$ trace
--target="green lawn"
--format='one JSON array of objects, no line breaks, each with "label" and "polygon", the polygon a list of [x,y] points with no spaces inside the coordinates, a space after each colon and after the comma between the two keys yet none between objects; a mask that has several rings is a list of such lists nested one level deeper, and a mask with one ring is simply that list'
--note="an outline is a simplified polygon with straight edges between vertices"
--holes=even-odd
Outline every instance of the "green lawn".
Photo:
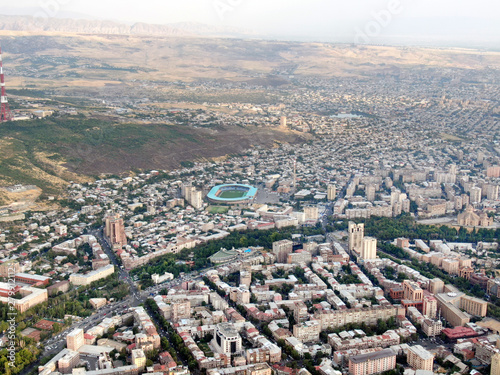
[{"label": "green lawn", "polygon": [[224,214],[228,211],[229,207],[219,206],[210,206],[208,209],[209,213],[212,214]]},{"label": "green lawn", "polygon": [[219,196],[219,198],[227,199],[236,198],[240,198],[244,196],[247,192],[246,191],[232,190],[228,190],[226,191],[222,191]]},{"label": "green lawn", "polygon": [[209,344],[203,343],[198,343],[199,348],[203,351],[206,357],[213,357],[214,355],[212,351],[208,345]]}]

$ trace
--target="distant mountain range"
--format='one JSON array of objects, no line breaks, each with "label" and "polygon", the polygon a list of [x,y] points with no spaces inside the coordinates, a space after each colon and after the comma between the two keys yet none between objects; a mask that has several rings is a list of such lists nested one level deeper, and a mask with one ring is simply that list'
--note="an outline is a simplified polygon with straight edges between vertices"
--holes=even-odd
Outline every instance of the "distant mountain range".
[{"label": "distant mountain range", "polygon": [[111,21],[64,18],[35,18],[31,16],[3,15],[0,14],[0,30],[13,31],[44,32],[76,33],[91,34],[120,35],[175,36],[221,37],[233,38],[258,37],[254,32],[230,27],[224,27],[214,26],[198,23],[179,23],[162,25],[142,23],[136,23],[132,25]]}]

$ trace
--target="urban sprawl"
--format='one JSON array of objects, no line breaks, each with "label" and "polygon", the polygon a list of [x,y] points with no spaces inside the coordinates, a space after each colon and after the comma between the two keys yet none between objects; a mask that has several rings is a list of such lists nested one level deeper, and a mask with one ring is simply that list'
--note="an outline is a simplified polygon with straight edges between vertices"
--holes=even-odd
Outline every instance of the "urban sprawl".
[{"label": "urban sprawl", "polygon": [[[219,122],[248,126],[275,127],[305,134],[302,144],[276,143],[274,148],[254,147],[240,155],[192,163],[174,171],[154,170],[125,177],[114,176],[85,183],[71,183],[58,201],[62,210],[23,212],[18,205],[0,207],[0,278],[0,300],[4,319],[10,306],[16,307],[17,371],[35,371],[41,375],[58,374],[91,375],[184,374],[233,375],[369,375],[377,373],[414,375],[445,374],[500,374],[500,275],[498,269],[500,150],[498,142],[498,89],[485,78],[482,84],[454,85],[455,80],[479,80],[470,73],[449,71],[450,88],[446,95],[434,95],[436,82],[419,71],[400,77],[397,88],[389,75],[375,87],[356,80],[303,79],[301,90],[289,90],[279,105],[217,103],[217,107],[245,110],[246,116],[230,115],[218,110],[156,112],[156,121],[167,117],[187,126],[207,126]],[[120,110],[121,101],[107,99],[110,113],[130,114],[135,109]],[[216,92],[228,87],[206,82],[192,88]],[[4,347],[9,346],[7,318],[3,320],[0,339]],[[31,187],[16,185],[6,189],[18,193]],[[145,112],[149,102],[142,100],[136,103]],[[1,368],[13,372],[6,357]],[[213,188],[218,199],[206,197]],[[257,191],[247,196],[240,190]]]}]

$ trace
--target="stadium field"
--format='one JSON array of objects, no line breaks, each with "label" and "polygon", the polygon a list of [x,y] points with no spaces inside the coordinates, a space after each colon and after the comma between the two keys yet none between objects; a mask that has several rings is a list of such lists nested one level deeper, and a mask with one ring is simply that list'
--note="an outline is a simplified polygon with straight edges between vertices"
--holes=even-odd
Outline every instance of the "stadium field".
[{"label": "stadium field", "polygon": [[251,203],[254,199],[257,193],[257,188],[249,185],[241,184],[221,184],[213,187],[207,195],[207,199],[210,203],[219,204],[229,205],[236,204],[246,204]]},{"label": "stadium field", "polygon": [[219,195],[220,198],[225,199],[241,198],[247,194],[247,191],[235,190],[229,190],[225,191],[221,191],[221,192]]}]

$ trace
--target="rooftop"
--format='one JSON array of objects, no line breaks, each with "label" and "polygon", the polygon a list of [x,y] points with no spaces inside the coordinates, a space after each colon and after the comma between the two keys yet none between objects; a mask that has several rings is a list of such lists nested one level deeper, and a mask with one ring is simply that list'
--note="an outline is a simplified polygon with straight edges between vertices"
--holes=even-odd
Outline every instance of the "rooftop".
[{"label": "rooftop", "polygon": [[430,352],[425,349],[420,345],[417,345],[409,347],[409,350],[424,360],[430,359],[434,357]]},{"label": "rooftop", "polygon": [[352,356],[349,359],[350,362],[355,363],[362,363],[368,361],[372,361],[388,357],[395,356],[397,355],[389,348],[390,349],[385,349],[380,351]]}]

